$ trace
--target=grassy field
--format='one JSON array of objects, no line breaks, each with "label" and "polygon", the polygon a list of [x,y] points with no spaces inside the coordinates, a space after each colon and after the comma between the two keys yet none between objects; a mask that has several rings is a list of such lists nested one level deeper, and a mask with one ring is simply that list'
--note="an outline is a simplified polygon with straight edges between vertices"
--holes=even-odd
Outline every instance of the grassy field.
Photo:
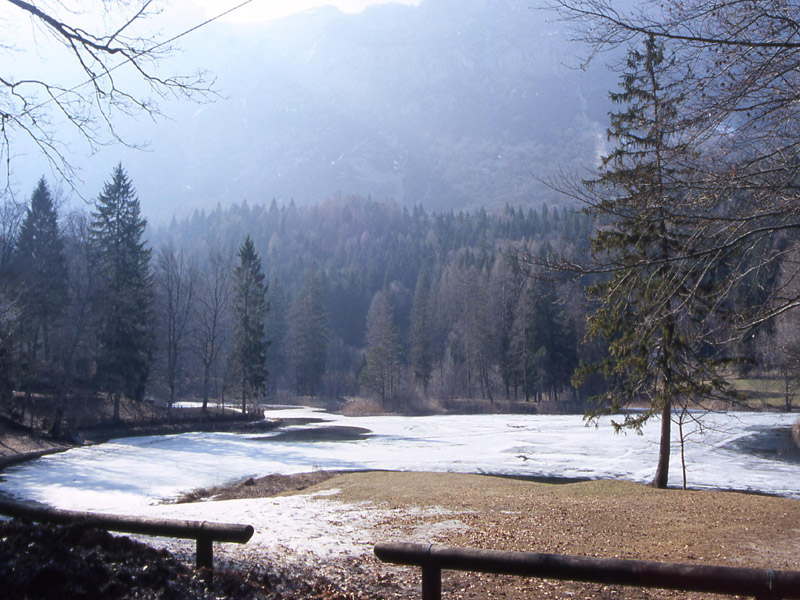
[{"label": "grassy field", "polygon": [[[781,377],[755,377],[753,378],[741,378],[731,379],[730,382],[735,389],[746,397],[749,406],[756,409],[786,409],[786,381]],[[792,406],[800,403],[796,397],[800,391],[797,381],[789,381],[789,400]]]}]

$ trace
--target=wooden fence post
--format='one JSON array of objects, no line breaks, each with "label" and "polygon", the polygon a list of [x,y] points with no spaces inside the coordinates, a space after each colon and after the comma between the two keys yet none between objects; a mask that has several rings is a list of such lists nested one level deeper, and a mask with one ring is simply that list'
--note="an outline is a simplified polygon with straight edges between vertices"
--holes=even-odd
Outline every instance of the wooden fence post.
[{"label": "wooden fence post", "polygon": [[205,536],[198,536],[196,542],[196,567],[199,568],[213,569],[213,543],[212,538]]},{"label": "wooden fence post", "polygon": [[374,550],[376,556],[384,562],[422,567],[423,600],[441,600],[441,570],[468,571],[550,579],[622,585],[643,588],[655,588],[754,597],[760,600],[777,600],[800,599],[800,571],[789,571],[692,564],[665,563],[653,561],[595,558],[591,557],[460,548],[399,542],[376,544]]},{"label": "wooden fence post", "polygon": [[37,507],[10,500],[0,499],[0,514],[37,521],[65,525],[78,523],[104,530],[143,535],[196,540],[196,564],[198,568],[213,569],[213,542],[246,543],[255,532],[252,525],[168,519],[150,519],[138,517],[71,511]]},{"label": "wooden fence post", "polygon": [[434,565],[430,564],[422,564],[422,600],[441,600],[441,569]]}]

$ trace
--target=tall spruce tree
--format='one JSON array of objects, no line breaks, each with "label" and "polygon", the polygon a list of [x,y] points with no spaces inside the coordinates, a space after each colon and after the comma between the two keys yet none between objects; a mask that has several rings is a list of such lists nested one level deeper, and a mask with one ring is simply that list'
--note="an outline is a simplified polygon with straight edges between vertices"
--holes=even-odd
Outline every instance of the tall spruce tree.
[{"label": "tall spruce tree", "polygon": [[670,209],[682,199],[691,176],[680,168],[690,152],[673,129],[681,99],[670,84],[670,63],[653,37],[649,37],[642,50],[630,50],[620,89],[610,97],[624,109],[611,114],[609,136],[617,145],[605,160],[598,179],[587,182],[589,209],[603,224],[592,237],[592,251],[598,262],[596,270],[609,275],[588,290],[598,306],[588,317],[587,335],[607,340],[609,351],[604,361],[580,369],[577,381],[592,371],[604,374],[609,384],[608,391],[598,398],[600,405],[590,414],[615,413],[631,402],[643,402],[647,409],[627,416],[614,426],[639,428],[654,415],[662,419],[659,457],[653,485],[665,488],[668,482],[672,409],[718,394],[727,394],[727,387],[716,371],[716,364],[705,353],[708,331],[706,319],[709,294],[713,293],[713,273],[707,272],[705,264],[686,256],[683,250],[689,230],[679,211]]},{"label": "tall spruce tree", "polygon": [[21,204],[6,200],[0,204],[0,403],[4,403],[12,398],[17,372],[19,367],[17,330],[18,308],[14,299],[15,294],[14,285],[16,281],[14,259],[17,246],[20,225],[24,217]]},{"label": "tall spruce tree", "polygon": [[432,313],[430,298],[430,285],[427,270],[423,269],[419,274],[415,288],[411,310],[409,338],[411,364],[415,379],[423,385],[423,391],[426,396],[433,371]]},{"label": "tall spruce tree", "polygon": [[265,328],[269,305],[267,301],[267,286],[260,259],[255,249],[251,237],[247,235],[238,252],[239,263],[234,270],[233,295],[233,328],[232,361],[241,384],[242,411],[246,413],[248,399],[266,391],[267,377],[266,356],[269,343],[265,337]]},{"label": "tall spruce tree", "polygon": [[139,200],[123,167],[119,163],[97,200],[92,215],[90,234],[93,261],[98,280],[98,287],[93,303],[97,324],[98,348],[97,373],[100,382],[114,398],[114,418],[119,420],[119,403],[122,393],[137,400],[144,399],[145,387],[154,358],[152,285],[150,268],[151,252],[144,239],[146,220],[141,216]]},{"label": "tall spruce tree", "polygon": [[529,290],[531,296],[531,320],[526,330],[525,343],[527,347],[526,355],[528,363],[525,367],[530,375],[527,379],[530,385],[530,391],[539,399],[545,394],[549,394],[551,399],[556,400],[560,392],[570,387],[572,373],[577,366],[577,344],[574,332],[565,321],[563,312],[559,309],[555,290],[550,282],[543,282]]},{"label": "tall spruce tree", "polygon": [[67,307],[68,277],[63,240],[59,231],[57,214],[46,180],[41,177],[34,191],[20,230],[16,258],[21,279],[20,302],[20,318],[29,369],[35,371],[41,348],[45,362],[51,361],[51,331]]},{"label": "tall spruce tree", "polygon": [[270,350],[267,355],[267,364],[270,375],[270,392],[277,392],[278,380],[284,377],[288,363],[287,352],[287,333],[288,329],[287,314],[289,307],[289,299],[279,280],[274,279],[269,287],[269,300],[270,308],[265,325],[267,337],[270,341]]}]

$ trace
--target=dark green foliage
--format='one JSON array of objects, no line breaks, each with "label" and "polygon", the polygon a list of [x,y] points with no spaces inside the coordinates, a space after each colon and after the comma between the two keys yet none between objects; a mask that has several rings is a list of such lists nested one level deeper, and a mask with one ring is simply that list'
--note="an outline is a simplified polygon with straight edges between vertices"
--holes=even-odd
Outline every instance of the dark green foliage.
[{"label": "dark green foliage", "polygon": [[552,286],[546,284],[530,287],[531,317],[525,332],[526,360],[524,367],[527,372],[525,378],[527,385],[525,390],[526,398],[531,394],[539,398],[544,394],[555,395],[570,387],[573,373],[578,364],[577,342],[573,328],[565,322],[564,316],[558,305],[558,299]]},{"label": "dark green foliage", "polygon": [[154,343],[152,330],[153,308],[150,266],[151,251],[146,246],[144,238],[146,220],[141,216],[139,201],[129,179],[122,166],[118,164],[97,200],[92,215],[90,235],[93,265],[99,283],[93,302],[99,348],[97,358],[97,373],[100,384],[118,399],[121,393],[138,400],[144,399],[145,387],[153,361]]},{"label": "dark green foliage", "polygon": [[599,179],[587,183],[591,196],[590,212],[607,225],[597,230],[592,239],[593,252],[599,263],[597,270],[610,274],[590,288],[590,298],[597,304],[588,319],[588,334],[608,341],[609,354],[603,361],[583,367],[578,380],[595,371],[607,376],[608,390],[599,397],[599,407],[590,414],[615,413],[632,402],[643,403],[646,410],[627,416],[615,426],[638,428],[653,415],[660,415],[662,432],[659,462],[653,484],[665,488],[668,478],[672,409],[724,392],[726,387],[716,371],[715,362],[701,352],[710,333],[706,310],[713,290],[704,262],[687,258],[685,251],[689,230],[679,207],[691,176],[678,167],[690,152],[673,131],[681,100],[672,87],[664,87],[670,63],[652,37],[641,51],[631,50],[619,92],[611,93],[612,100],[623,107],[620,112],[612,113],[609,137],[617,143],[613,152],[605,160]]},{"label": "dark green foliage", "polygon": [[266,356],[269,342],[266,338],[266,322],[269,306],[266,296],[267,288],[260,258],[256,252],[251,237],[247,235],[240,247],[238,254],[239,262],[234,272],[232,312],[233,316],[233,327],[232,360],[241,385],[242,411],[247,412],[247,399],[266,391],[267,377]]},{"label": "dark green foliage", "polygon": [[51,333],[67,307],[68,277],[63,241],[59,230],[57,213],[46,181],[42,177],[33,193],[21,227],[16,255],[17,269],[20,274],[18,299],[20,315],[20,327],[30,369],[34,371],[42,349],[44,362],[49,362],[51,358]]},{"label": "dark green foliage", "polygon": [[423,385],[424,393],[426,393],[432,375],[434,360],[432,344],[432,308],[430,300],[430,284],[426,273],[424,269],[419,275],[415,289],[411,313],[411,321],[409,335],[410,354],[411,364],[415,379]]},{"label": "dark green foliage", "polygon": [[15,352],[15,346],[12,327],[16,316],[12,302],[4,292],[0,289],[0,404],[9,400],[13,391],[15,372],[18,366],[18,362]]}]

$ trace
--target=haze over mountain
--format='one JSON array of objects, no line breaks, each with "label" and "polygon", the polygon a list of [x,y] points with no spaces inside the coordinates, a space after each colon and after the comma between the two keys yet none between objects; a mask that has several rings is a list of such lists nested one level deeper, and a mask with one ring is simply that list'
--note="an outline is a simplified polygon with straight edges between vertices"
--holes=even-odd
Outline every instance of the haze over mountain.
[{"label": "haze over mountain", "polygon": [[[573,68],[580,50],[548,13],[531,7],[528,0],[422,0],[417,7],[392,4],[373,6],[358,14],[343,14],[330,6],[259,25],[214,23],[185,40],[185,52],[175,63],[204,67],[215,73],[223,98],[209,105],[169,104],[164,107],[171,121],[137,123],[131,131],[135,142],[149,141],[149,152],[132,152],[118,147],[105,149],[83,166],[81,190],[86,198],[95,198],[115,163],[122,160],[137,189],[146,215],[156,223],[198,209],[242,201],[314,203],[338,194],[390,198],[409,206],[420,203],[430,210],[551,204],[565,202],[535,180],[531,173],[544,176],[561,168],[593,167],[604,147],[609,90],[616,77],[598,64],[586,72]],[[31,173],[30,189],[40,173]]]}]

